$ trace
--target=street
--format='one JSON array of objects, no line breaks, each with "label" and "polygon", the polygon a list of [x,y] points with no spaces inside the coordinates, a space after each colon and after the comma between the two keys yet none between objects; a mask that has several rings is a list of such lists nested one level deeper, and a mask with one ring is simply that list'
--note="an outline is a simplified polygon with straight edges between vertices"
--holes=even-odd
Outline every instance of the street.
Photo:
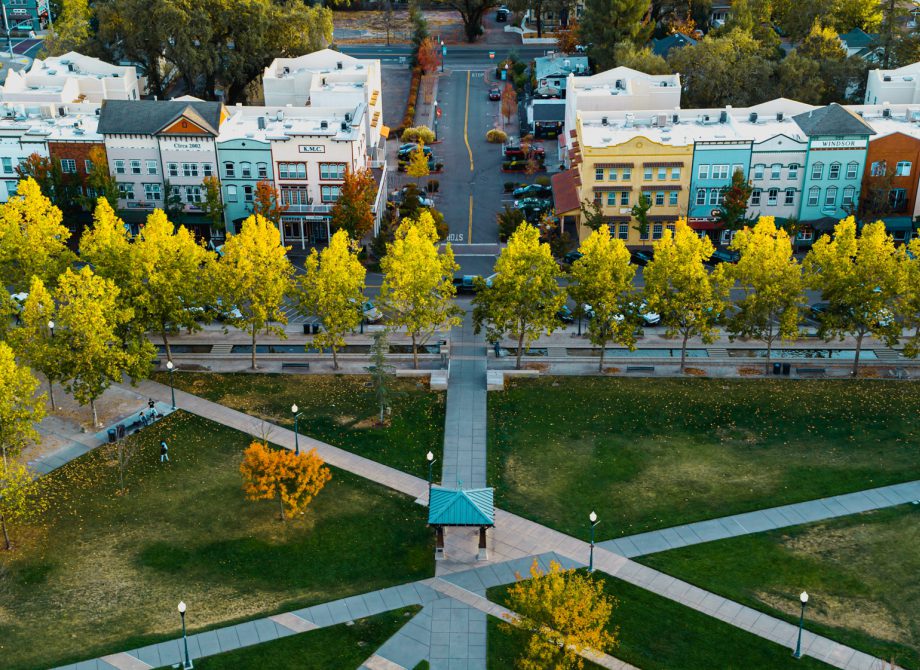
[{"label": "street", "polygon": [[[448,45],[445,61],[445,68],[460,67],[484,67],[508,57],[514,51],[518,59],[526,62],[553,50],[552,45],[527,46],[502,44],[492,46],[483,43],[474,45]],[[384,63],[406,63],[412,54],[411,45],[370,45],[366,44],[354,45],[345,43],[338,46],[339,51],[358,58],[378,58]],[[489,51],[495,52],[494,62],[489,57]]]}]

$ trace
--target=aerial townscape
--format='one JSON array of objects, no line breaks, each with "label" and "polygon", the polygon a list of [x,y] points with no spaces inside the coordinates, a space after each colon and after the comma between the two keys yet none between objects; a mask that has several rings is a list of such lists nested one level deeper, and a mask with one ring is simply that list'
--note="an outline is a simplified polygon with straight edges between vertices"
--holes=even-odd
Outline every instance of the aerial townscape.
[{"label": "aerial townscape", "polygon": [[362,0],[319,2],[281,0],[0,0],[0,670],[772,670],[777,669],[920,670],[920,392],[920,174],[920,0]]}]

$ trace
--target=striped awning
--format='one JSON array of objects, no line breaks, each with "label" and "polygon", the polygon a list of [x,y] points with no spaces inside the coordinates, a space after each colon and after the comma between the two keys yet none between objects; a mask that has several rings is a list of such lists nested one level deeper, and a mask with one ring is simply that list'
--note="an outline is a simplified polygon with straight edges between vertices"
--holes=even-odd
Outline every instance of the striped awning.
[{"label": "striped awning", "polygon": [[596,168],[630,168],[634,167],[634,163],[595,163],[594,166]]},{"label": "striped awning", "polygon": [[682,167],[685,165],[681,162],[644,162],[643,165],[645,167]]},{"label": "striped awning", "polygon": [[670,184],[668,185],[643,185],[640,189],[644,192],[667,191],[679,191],[683,189],[681,185]]},{"label": "striped awning", "polygon": [[632,191],[632,186],[596,186],[592,188],[594,192],[627,192]]}]

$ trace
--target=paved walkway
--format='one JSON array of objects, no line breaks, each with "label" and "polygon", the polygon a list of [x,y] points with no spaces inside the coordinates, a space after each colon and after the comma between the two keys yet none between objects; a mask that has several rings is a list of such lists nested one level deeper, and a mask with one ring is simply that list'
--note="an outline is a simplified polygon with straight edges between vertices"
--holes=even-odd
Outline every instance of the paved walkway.
[{"label": "paved walkway", "polygon": [[714,519],[643,533],[602,542],[597,545],[615,553],[630,558],[697,544],[829,519],[908,503],[920,500],[920,480],[761,510]]}]

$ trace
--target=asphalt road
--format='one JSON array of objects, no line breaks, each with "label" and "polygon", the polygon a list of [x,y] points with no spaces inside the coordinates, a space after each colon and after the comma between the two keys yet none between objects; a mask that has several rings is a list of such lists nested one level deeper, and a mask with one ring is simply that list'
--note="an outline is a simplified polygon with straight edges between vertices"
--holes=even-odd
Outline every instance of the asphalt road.
[{"label": "asphalt road", "polygon": [[[473,45],[449,45],[444,64],[445,68],[470,67],[476,66],[483,67],[506,58],[513,51],[519,59],[526,61],[545,54],[552,49],[552,45],[529,46],[515,45],[491,45],[482,43]],[[406,63],[413,49],[408,45],[393,45],[389,46],[368,44],[350,45],[346,43],[336,47],[342,52],[358,58],[377,58],[386,63]],[[490,51],[495,53],[495,60],[489,58]]]}]

